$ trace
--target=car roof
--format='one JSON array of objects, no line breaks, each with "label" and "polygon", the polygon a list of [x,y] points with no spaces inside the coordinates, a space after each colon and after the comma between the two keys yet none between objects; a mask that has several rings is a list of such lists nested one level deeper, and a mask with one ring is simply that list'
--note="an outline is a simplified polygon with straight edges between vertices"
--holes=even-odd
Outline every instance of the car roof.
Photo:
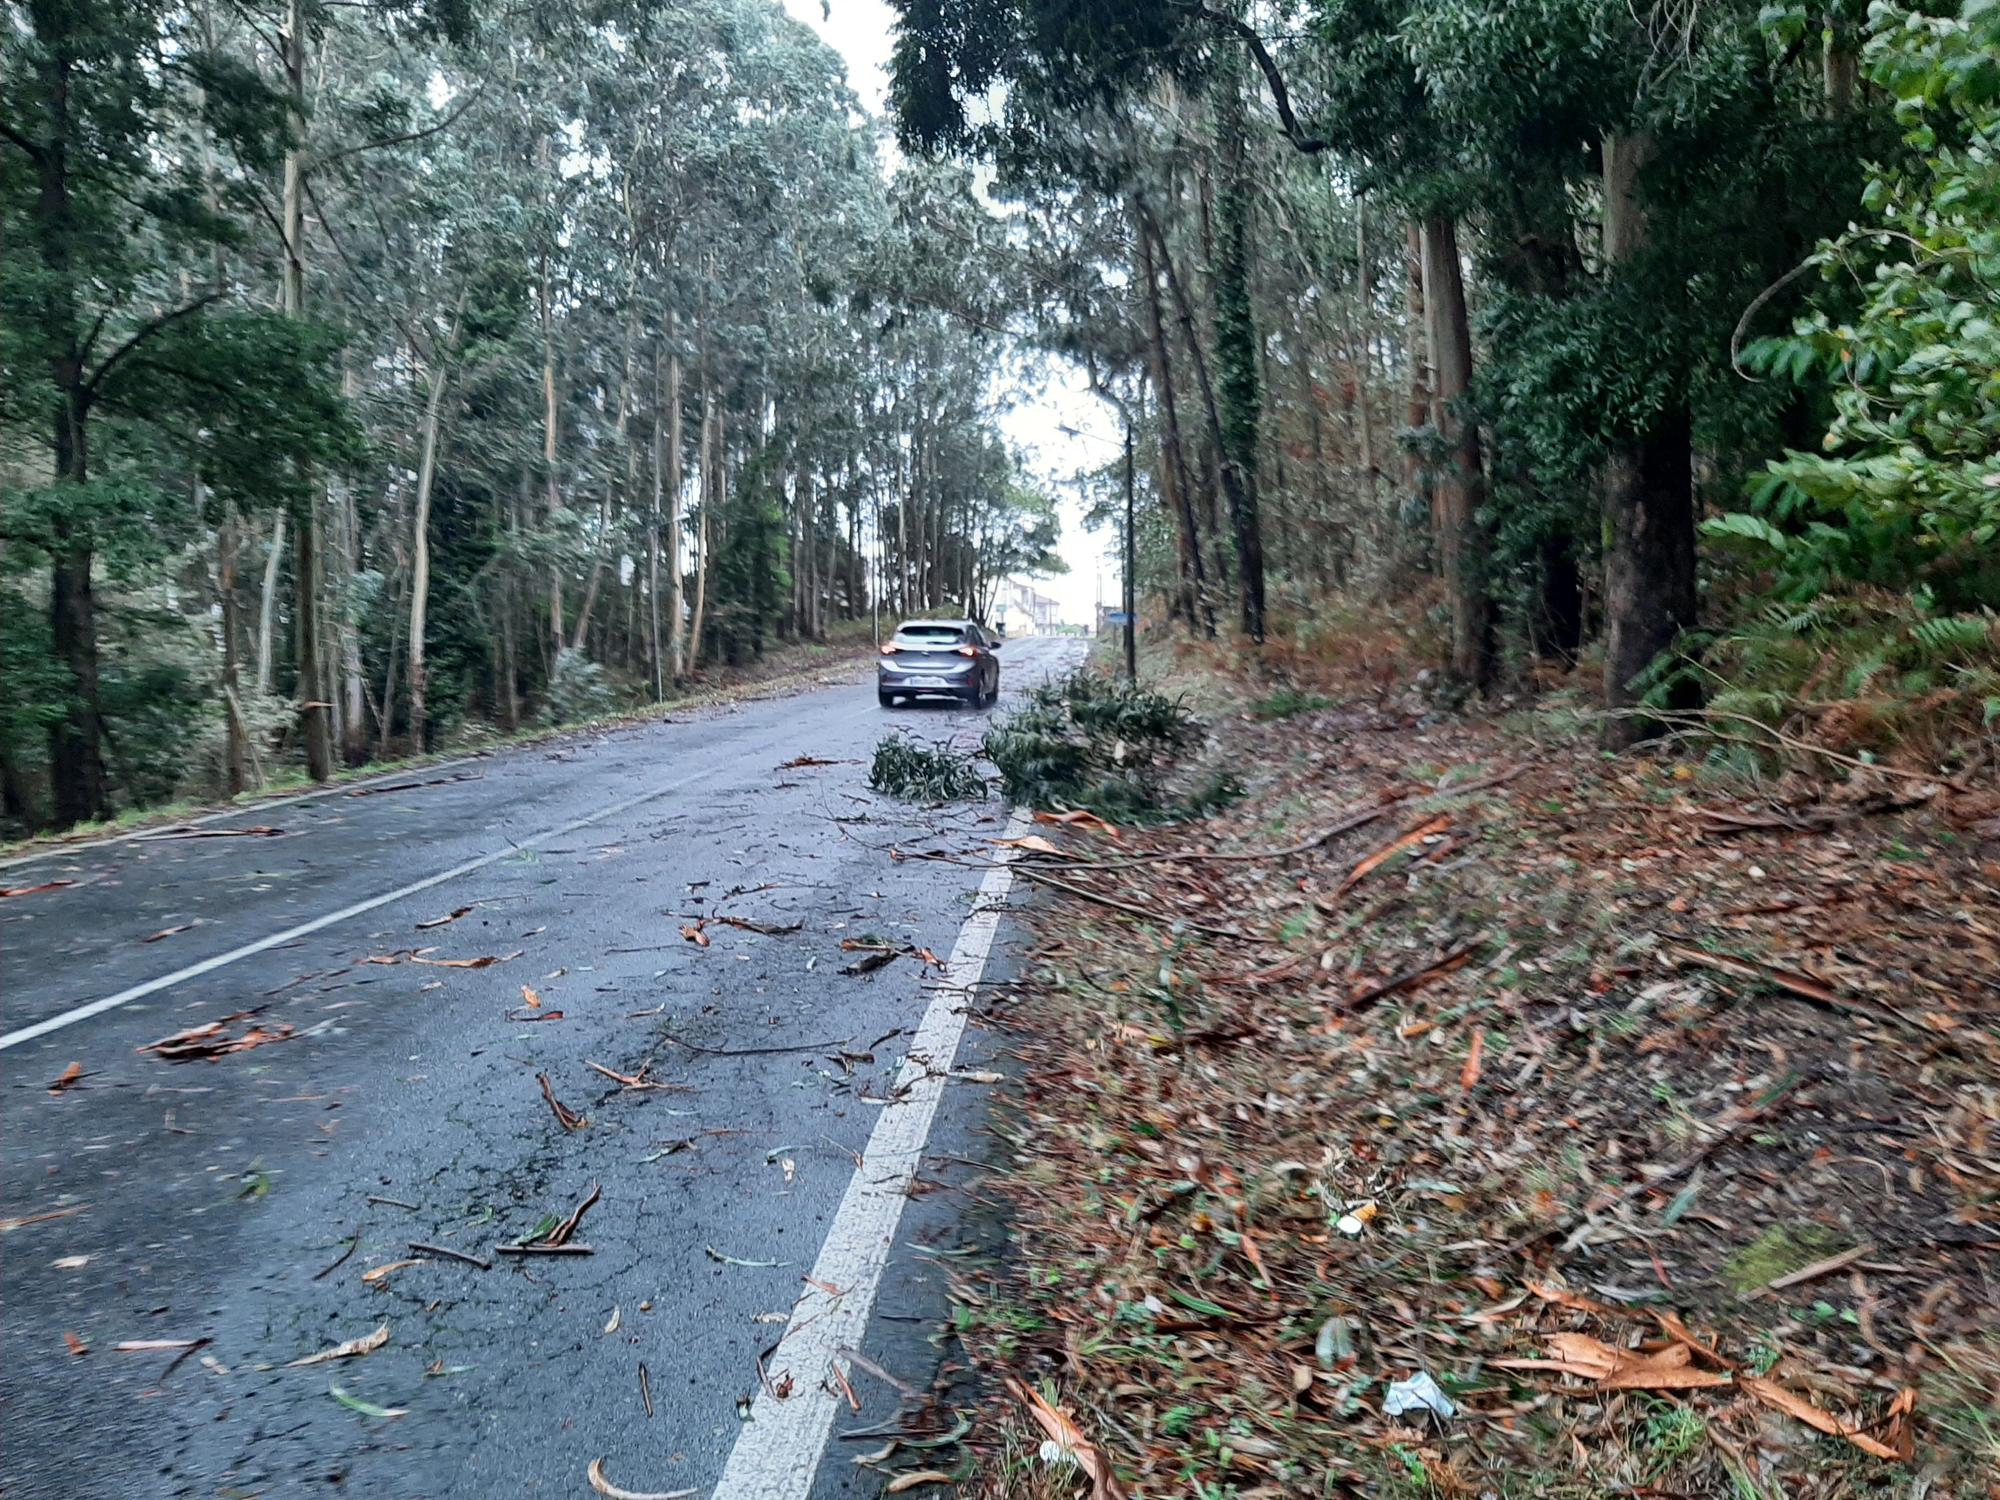
[{"label": "car roof", "polygon": [[922,619],[902,622],[896,629],[901,630],[917,627],[935,627],[965,629],[976,622],[966,619]]}]

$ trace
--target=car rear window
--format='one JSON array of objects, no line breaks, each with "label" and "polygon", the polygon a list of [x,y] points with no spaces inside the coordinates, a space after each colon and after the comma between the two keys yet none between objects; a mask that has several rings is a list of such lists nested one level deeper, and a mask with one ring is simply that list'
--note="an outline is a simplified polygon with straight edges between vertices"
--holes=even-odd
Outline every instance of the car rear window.
[{"label": "car rear window", "polygon": [[965,632],[962,627],[947,625],[907,625],[897,631],[896,638],[899,642],[923,645],[956,645],[965,639]]}]

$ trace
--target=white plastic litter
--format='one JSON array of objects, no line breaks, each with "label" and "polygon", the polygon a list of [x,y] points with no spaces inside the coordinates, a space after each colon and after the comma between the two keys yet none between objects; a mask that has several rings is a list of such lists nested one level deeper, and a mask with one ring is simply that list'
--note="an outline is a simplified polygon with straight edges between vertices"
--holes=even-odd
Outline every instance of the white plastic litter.
[{"label": "white plastic litter", "polygon": [[1456,1416],[1456,1407],[1429,1373],[1420,1371],[1410,1378],[1392,1383],[1387,1390],[1383,1404],[1384,1414],[1392,1417],[1418,1411],[1428,1411],[1442,1420],[1448,1420]]}]

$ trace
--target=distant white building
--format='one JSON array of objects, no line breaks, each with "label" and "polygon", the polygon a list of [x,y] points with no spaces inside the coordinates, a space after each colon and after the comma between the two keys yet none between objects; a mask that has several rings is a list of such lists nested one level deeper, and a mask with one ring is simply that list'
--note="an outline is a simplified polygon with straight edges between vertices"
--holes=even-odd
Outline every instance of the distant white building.
[{"label": "distant white building", "polygon": [[1021,580],[1010,578],[1001,584],[996,594],[993,609],[993,623],[1013,634],[1033,634],[1053,632],[1060,622],[1060,607],[1057,600],[1040,592]]}]

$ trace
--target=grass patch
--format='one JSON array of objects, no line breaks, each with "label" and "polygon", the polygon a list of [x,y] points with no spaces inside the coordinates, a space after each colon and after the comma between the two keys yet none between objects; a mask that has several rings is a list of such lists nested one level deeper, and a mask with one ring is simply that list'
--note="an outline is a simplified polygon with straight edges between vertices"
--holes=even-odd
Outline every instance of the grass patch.
[{"label": "grass patch", "polygon": [[1282,687],[1254,701],[1248,707],[1253,717],[1267,721],[1284,719],[1333,707],[1334,701],[1322,695],[1292,687]]}]

